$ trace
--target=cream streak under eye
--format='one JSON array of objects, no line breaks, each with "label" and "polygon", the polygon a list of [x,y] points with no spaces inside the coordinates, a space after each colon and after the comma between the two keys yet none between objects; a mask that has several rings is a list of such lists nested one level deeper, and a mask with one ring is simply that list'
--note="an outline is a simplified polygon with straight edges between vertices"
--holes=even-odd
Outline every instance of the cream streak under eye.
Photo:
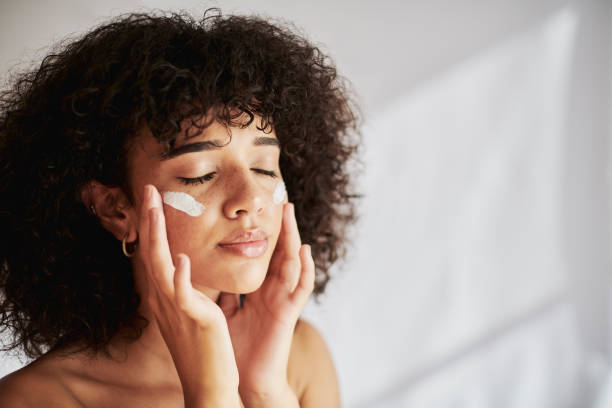
[{"label": "cream streak under eye", "polygon": [[186,193],[182,192],[177,192],[167,191],[162,194],[163,202],[170,206],[191,216],[194,217],[198,216],[202,214],[206,207],[192,196]]}]

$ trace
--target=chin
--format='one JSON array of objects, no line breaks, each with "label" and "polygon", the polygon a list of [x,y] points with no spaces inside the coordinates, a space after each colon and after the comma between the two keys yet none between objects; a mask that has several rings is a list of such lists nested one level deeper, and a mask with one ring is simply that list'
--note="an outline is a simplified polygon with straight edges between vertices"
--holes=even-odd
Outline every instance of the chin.
[{"label": "chin", "polygon": [[235,266],[230,269],[222,268],[216,269],[215,276],[207,277],[210,279],[198,279],[194,276],[194,283],[200,285],[227,293],[246,294],[256,291],[262,284],[267,274],[268,262],[258,262],[239,266]]}]

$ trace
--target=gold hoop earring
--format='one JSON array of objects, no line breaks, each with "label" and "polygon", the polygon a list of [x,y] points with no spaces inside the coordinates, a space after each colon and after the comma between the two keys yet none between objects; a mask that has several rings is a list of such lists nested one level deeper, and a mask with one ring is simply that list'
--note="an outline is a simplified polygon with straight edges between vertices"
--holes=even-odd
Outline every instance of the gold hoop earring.
[{"label": "gold hoop earring", "polygon": [[[122,250],[124,255],[129,258],[133,257],[133,256],[135,252],[135,248],[132,252],[128,252],[127,245],[128,245],[127,240],[129,233],[126,233],[123,239],[122,240]],[[135,245],[137,241],[137,239],[133,244]]]}]

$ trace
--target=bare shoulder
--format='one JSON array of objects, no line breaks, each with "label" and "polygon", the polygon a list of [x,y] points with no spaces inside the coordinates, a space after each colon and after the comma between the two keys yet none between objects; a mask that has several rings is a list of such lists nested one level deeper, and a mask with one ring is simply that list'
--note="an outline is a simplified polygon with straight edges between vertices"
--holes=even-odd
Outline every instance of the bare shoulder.
[{"label": "bare shoulder", "polygon": [[24,408],[45,406],[50,408],[57,407],[63,407],[70,408],[79,406],[68,391],[58,379],[58,373],[51,370],[52,366],[44,362],[40,362],[36,361],[0,379],[0,406],[5,407]]},{"label": "bare shoulder", "polygon": [[327,346],[320,332],[311,324],[301,318],[296,325],[289,361],[288,376],[290,384],[300,399],[300,406],[304,408],[311,407],[340,407],[340,399],[338,383],[334,364]]}]

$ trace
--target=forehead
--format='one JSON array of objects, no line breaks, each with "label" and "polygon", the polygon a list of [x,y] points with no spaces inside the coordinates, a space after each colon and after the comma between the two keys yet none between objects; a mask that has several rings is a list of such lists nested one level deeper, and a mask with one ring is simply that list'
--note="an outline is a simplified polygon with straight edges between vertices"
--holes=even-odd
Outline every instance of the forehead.
[{"label": "forehead", "polygon": [[217,150],[231,144],[241,144],[257,146],[264,145],[271,145],[280,146],[274,130],[264,132],[259,125],[260,119],[257,115],[248,126],[230,126],[215,120],[207,124],[203,119],[196,121],[188,121],[182,128],[180,132],[168,150],[165,144],[155,138],[149,128],[145,126],[135,138],[135,145],[140,147],[149,157],[156,157],[163,162],[185,152],[207,150]]}]

